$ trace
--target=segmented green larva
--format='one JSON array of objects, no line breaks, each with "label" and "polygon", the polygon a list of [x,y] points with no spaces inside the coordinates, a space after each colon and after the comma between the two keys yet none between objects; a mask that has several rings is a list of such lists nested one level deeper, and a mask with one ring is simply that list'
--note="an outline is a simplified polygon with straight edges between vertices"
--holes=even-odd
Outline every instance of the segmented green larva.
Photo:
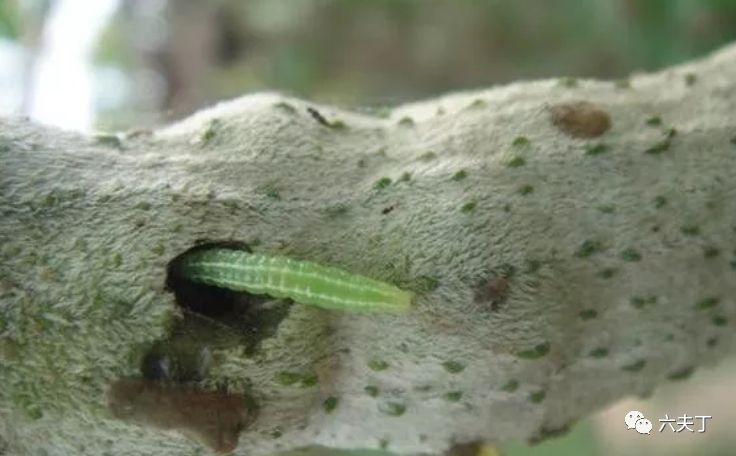
[{"label": "segmented green larva", "polygon": [[279,298],[289,298],[299,303],[318,306],[327,309],[362,311],[406,311],[411,305],[414,294],[386,283],[363,276],[351,274],[339,269],[281,256],[273,256],[223,248],[212,248],[193,252],[183,257],[180,269],[182,276],[192,281],[238,291],[244,291],[254,294],[264,294]]}]

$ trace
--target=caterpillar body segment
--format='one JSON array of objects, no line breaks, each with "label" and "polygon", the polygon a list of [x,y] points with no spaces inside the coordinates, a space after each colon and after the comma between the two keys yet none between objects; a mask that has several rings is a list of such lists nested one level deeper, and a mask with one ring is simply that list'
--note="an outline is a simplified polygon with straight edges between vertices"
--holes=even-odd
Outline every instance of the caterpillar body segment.
[{"label": "caterpillar body segment", "polygon": [[352,274],[340,269],[281,256],[272,256],[238,250],[219,248],[195,251],[183,258],[180,271],[182,275],[192,281],[219,287],[256,294],[264,294],[279,298],[289,298],[299,303],[318,306],[326,309],[360,311],[404,311],[410,308],[413,298],[413,293],[402,290],[390,284],[359,275]]}]

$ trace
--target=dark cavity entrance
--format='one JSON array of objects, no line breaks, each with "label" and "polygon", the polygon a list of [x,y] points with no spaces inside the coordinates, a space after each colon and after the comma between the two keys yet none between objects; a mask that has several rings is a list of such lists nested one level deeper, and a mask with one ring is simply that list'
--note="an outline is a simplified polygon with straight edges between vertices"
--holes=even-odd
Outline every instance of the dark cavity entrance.
[{"label": "dark cavity entrance", "polygon": [[217,361],[212,352],[218,349],[244,345],[247,354],[253,354],[264,339],[274,336],[280,323],[288,314],[293,301],[229,290],[194,282],[182,276],[180,270],[182,259],[193,252],[214,248],[224,248],[251,251],[246,244],[235,241],[198,241],[196,245],[171,260],[167,266],[166,289],[174,294],[177,305],[182,309],[183,318],[176,321],[167,337],[153,344],[141,360],[141,373],[146,379],[183,382],[200,380],[206,377],[209,366]]}]

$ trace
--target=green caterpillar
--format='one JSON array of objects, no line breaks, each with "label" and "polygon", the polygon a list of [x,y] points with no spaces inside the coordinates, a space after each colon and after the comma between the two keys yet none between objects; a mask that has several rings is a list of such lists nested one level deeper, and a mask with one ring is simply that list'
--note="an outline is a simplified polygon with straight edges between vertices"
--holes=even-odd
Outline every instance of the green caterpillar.
[{"label": "green caterpillar", "polygon": [[334,310],[371,311],[404,311],[410,308],[414,294],[389,284],[363,276],[351,274],[339,269],[281,256],[272,256],[225,248],[211,248],[191,252],[181,259],[180,270],[182,276],[192,281],[238,291],[244,291],[254,294],[264,294],[279,298],[290,298],[296,302]]}]

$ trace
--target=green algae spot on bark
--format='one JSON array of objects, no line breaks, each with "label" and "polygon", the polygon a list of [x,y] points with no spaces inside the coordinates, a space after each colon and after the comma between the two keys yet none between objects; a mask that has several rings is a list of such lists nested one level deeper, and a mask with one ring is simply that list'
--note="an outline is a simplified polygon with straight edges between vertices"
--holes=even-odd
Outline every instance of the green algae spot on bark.
[{"label": "green algae spot on bark", "polygon": [[632,248],[628,248],[621,252],[621,257],[624,261],[631,262],[637,262],[641,260],[642,256],[636,249]]},{"label": "green algae spot on bark", "polygon": [[634,373],[640,371],[644,368],[646,364],[646,360],[638,360],[631,363],[622,366],[621,369],[625,371]]},{"label": "green algae spot on bark", "polygon": [[452,391],[444,394],[443,397],[446,401],[451,402],[458,402],[462,399],[463,395],[463,391]]},{"label": "green algae spot on bark", "polygon": [[388,177],[384,177],[380,179],[374,184],[374,188],[378,190],[381,190],[387,187],[391,184],[392,180]]},{"label": "green algae spot on bark", "polygon": [[510,380],[506,382],[502,387],[501,385],[501,390],[505,392],[512,393],[514,392],[518,389],[519,385],[519,381],[515,379],[510,379]]},{"label": "green algae spot on bark", "polygon": [[528,195],[534,192],[534,187],[531,185],[525,185],[521,187],[518,189],[520,195],[524,196]]},{"label": "green algae spot on bark", "polygon": [[366,394],[372,397],[377,397],[379,393],[379,388],[376,386],[372,385],[369,385],[365,386],[364,390]]},{"label": "green algae spot on bark", "polygon": [[526,146],[530,144],[530,142],[528,138],[524,136],[517,136],[512,142],[512,146],[519,147],[521,147]]},{"label": "green algae spot on bark", "polygon": [[523,157],[517,156],[512,159],[507,163],[507,167],[513,168],[517,168],[525,165],[526,161]]},{"label": "green algae spot on bark", "polygon": [[603,154],[609,150],[609,146],[603,143],[598,143],[598,144],[586,146],[585,151],[585,155],[591,156],[595,156]]},{"label": "green algae spot on bark", "polygon": [[582,320],[588,320],[592,319],[596,317],[598,313],[595,309],[585,309],[581,311],[580,310],[579,315]]},{"label": "green algae spot on bark", "polygon": [[325,413],[331,413],[337,408],[339,401],[338,397],[330,396],[325,399],[322,404]]},{"label": "green algae spot on bark", "polygon": [[386,401],[378,404],[378,410],[382,413],[394,417],[398,417],[404,414],[406,410],[406,405],[402,403],[393,401]]},{"label": "green algae spot on bark", "polygon": [[386,370],[389,366],[389,364],[385,361],[381,359],[377,358],[372,358],[368,363],[368,367],[372,370],[377,371],[381,371]]},{"label": "green algae spot on bark", "polygon": [[464,179],[468,176],[467,175],[466,171],[462,170],[458,170],[452,177],[451,180],[455,181],[459,181]]},{"label": "green algae spot on bark", "polygon": [[603,250],[603,246],[599,241],[593,240],[585,240],[578,248],[573,255],[580,258],[586,258],[590,256]]},{"label": "green algae spot on bark", "polygon": [[474,212],[476,208],[477,204],[475,201],[470,201],[468,202],[467,202],[461,206],[461,212],[468,214]]},{"label": "green algae spot on bark", "polygon": [[603,358],[609,355],[609,351],[607,348],[603,347],[599,347],[594,349],[589,352],[589,356],[593,357],[594,358]]},{"label": "green algae spot on bark", "polygon": [[517,357],[524,359],[528,359],[532,360],[541,358],[548,354],[551,346],[549,342],[543,342],[529,349],[523,350],[517,353]]},{"label": "green algae spot on bark", "polygon": [[465,365],[457,361],[451,360],[442,363],[442,365],[447,372],[455,374],[462,372],[465,368]]},{"label": "green algae spot on bark", "polygon": [[542,390],[538,390],[533,392],[529,394],[529,401],[533,403],[539,403],[543,401],[545,399],[546,395],[546,391]]}]

